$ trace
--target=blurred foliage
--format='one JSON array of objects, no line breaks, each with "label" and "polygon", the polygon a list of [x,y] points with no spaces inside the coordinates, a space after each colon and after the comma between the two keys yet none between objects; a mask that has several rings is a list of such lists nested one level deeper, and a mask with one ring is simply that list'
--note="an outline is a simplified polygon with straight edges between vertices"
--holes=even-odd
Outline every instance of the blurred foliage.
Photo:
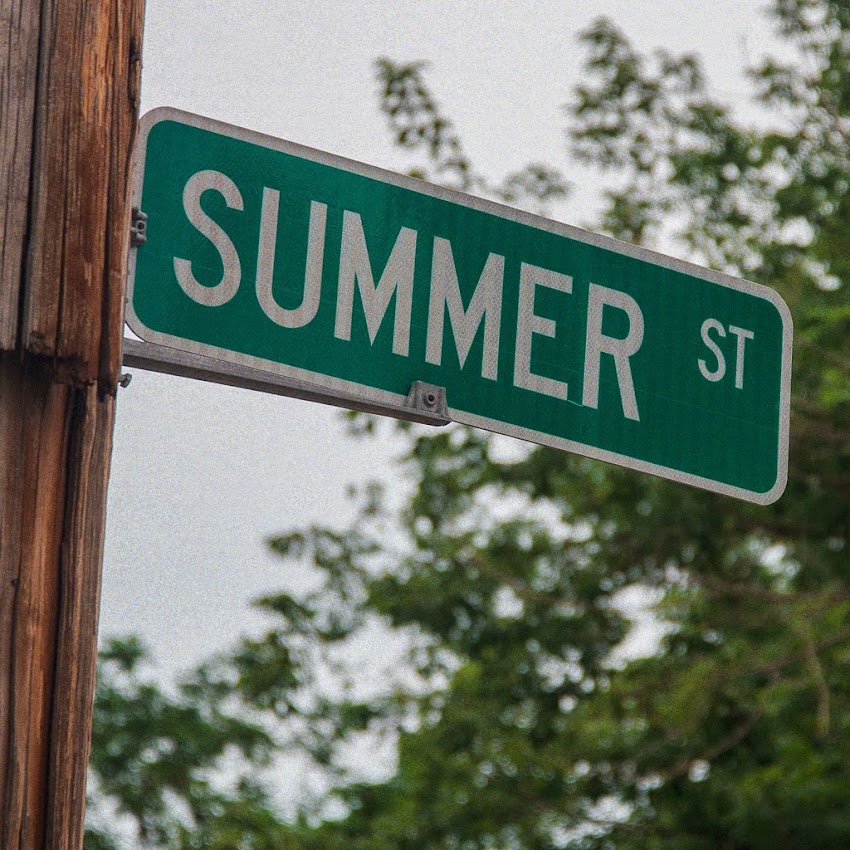
[{"label": "blurred foliage", "polygon": [[425,62],[398,64],[381,57],[376,63],[382,109],[396,144],[412,153],[420,161],[408,171],[411,176],[443,184],[459,190],[485,196],[541,214],[546,214],[551,204],[566,197],[570,187],[559,171],[545,164],[533,163],[495,183],[478,173],[467,156],[450,120],[444,116],[424,81]]},{"label": "blurred foliage", "polygon": [[[771,14],[795,59],[766,61],[750,74],[765,120],[746,127],[708,89],[697,58],[639,54],[612,23],[600,19],[581,36],[587,57],[581,83],[567,109],[572,154],[608,185],[601,229],[621,238],[662,247],[780,290],[795,316],[795,339],[789,484],[782,500],[761,508],[541,447],[520,447],[469,429],[407,429],[409,495],[396,522],[374,486],[361,495],[361,513],[347,532],[311,528],[272,540],[274,551],[316,578],[309,593],[271,595],[257,603],[269,614],[271,628],[195,672],[171,693],[139,672],[143,651],[132,641],[110,643],[103,655],[95,719],[90,850],[113,847],[107,811],[126,818],[145,847],[385,850],[632,850],[850,847],[850,591],[847,548],[850,494],[850,9],[845,0],[774,0]],[[477,174],[425,83],[422,64],[377,63],[382,107],[396,141],[418,159],[416,174],[533,208],[559,198],[566,187],[555,171],[534,165],[494,186]],[[282,815],[268,761],[301,753],[321,779],[293,813]],[[635,602],[650,609],[659,640],[642,655],[623,651]],[[362,753],[394,752],[382,780],[364,776],[351,752]],[[388,425],[356,416],[360,433],[379,433]]]}]

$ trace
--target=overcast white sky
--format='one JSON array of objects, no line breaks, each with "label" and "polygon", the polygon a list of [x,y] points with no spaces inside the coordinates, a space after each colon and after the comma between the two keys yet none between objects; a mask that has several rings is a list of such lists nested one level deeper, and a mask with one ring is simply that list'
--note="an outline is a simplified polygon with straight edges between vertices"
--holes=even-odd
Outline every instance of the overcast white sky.
[{"label": "overcast white sky", "polygon": [[[762,3],[733,0],[584,0],[580,4],[553,0],[468,0],[322,1],[307,4],[290,0],[148,0],[144,50],[143,111],[167,104],[387,168],[403,170],[406,160],[392,145],[378,109],[372,61],[383,54],[397,61],[428,60],[428,83],[463,138],[470,156],[482,172],[498,177],[531,161],[545,161],[562,168],[577,190],[567,210],[567,222],[582,225],[593,219],[595,180],[566,160],[562,107],[576,82],[582,57],[575,35],[601,13],[615,19],[639,47],[700,52],[716,92],[743,111],[747,87],[741,70],[771,46],[769,23],[758,13]],[[350,514],[345,488],[374,476],[393,477],[392,446],[348,440],[336,412],[322,406],[136,371],[130,388],[120,391],[109,505],[100,635],[141,633],[167,670],[183,669],[256,625],[246,606],[251,597],[298,580],[266,553],[263,540],[271,534],[313,522],[341,525]]]}]

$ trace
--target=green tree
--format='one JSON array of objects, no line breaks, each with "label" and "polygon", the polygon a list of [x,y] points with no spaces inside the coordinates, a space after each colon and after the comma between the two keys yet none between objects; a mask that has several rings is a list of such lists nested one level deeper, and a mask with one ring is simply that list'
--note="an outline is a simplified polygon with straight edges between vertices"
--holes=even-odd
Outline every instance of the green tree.
[{"label": "green tree", "polygon": [[[708,91],[697,58],[638,54],[613,24],[601,19],[581,36],[588,55],[581,83],[567,111],[572,154],[608,182],[601,228],[618,237],[663,248],[779,289],[793,311],[795,339],[789,483],[785,496],[770,507],[757,507],[540,447],[518,447],[470,429],[411,430],[403,467],[413,488],[397,522],[390,528],[378,489],[366,489],[358,519],[345,534],[319,528],[282,535],[270,544],[283,558],[313,565],[322,581],[301,598],[273,594],[259,603],[272,617],[268,633],[199,671],[172,702],[152,699],[135,679],[116,690],[109,652],[99,695],[93,773],[102,792],[141,826],[151,846],[344,848],[351,850],[614,848],[836,848],[850,845],[850,593],[847,549],[850,501],[850,8],[846,0],[774,0],[771,13],[795,59],[765,62],[750,75],[765,121],[748,127]],[[416,174],[537,208],[557,202],[567,188],[554,170],[535,165],[495,185],[477,174],[425,84],[423,66],[378,61],[383,109],[398,143],[410,150]],[[300,749],[323,771],[328,791],[286,822],[254,781],[232,782],[210,809],[202,779],[220,761],[232,734],[249,778],[257,755]],[[346,680],[346,652],[381,628],[406,661],[369,693]],[[153,726],[182,708],[195,712],[210,734],[179,758],[150,746]],[[346,765],[351,746],[360,741],[393,741],[397,761],[387,780],[367,783]],[[648,656],[630,657],[621,647],[630,630],[629,600],[650,604],[664,632]],[[157,780],[136,805],[137,779],[169,764],[186,778]],[[352,429],[366,434],[388,426],[353,416]],[[142,707],[142,731],[112,717],[133,716]],[[189,813],[168,811],[165,788]]]}]

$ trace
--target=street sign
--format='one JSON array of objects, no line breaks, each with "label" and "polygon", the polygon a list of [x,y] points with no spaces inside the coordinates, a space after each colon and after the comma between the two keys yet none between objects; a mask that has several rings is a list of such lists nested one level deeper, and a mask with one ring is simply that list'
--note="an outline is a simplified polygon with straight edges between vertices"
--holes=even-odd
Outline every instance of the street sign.
[{"label": "street sign", "polygon": [[313,385],[331,393],[397,409],[417,381],[443,389],[451,420],[593,457],[761,504],[773,503],[784,490],[787,472],[792,323],[785,302],[771,289],[540,217],[298,145],[172,109],[157,109],[143,117],[134,181],[134,203],[147,217],[146,241],[131,253],[127,322],[141,339]]}]

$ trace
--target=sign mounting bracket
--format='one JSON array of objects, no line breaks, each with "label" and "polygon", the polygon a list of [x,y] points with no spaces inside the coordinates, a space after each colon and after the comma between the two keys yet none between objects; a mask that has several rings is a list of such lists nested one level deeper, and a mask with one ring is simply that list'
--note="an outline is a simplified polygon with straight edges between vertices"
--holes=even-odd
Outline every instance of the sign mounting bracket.
[{"label": "sign mounting bracket", "polygon": [[447,424],[450,420],[448,412],[445,388],[419,381],[415,381],[412,385],[406,401],[406,406],[413,409],[435,417],[444,419]]},{"label": "sign mounting bracket", "polygon": [[[383,415],[427,425],[443,426],[451,422],[446,409],[445,389],[415,381],[407,399],[395,405],[370,401],[366,399],[299,380],[157,344],[125,337],[123,341],[123,364],[125,368],[132,368],[185,377],[351,409],[373,414]],[[410,399],[417,391],[422,401],[412,403]]]}]

